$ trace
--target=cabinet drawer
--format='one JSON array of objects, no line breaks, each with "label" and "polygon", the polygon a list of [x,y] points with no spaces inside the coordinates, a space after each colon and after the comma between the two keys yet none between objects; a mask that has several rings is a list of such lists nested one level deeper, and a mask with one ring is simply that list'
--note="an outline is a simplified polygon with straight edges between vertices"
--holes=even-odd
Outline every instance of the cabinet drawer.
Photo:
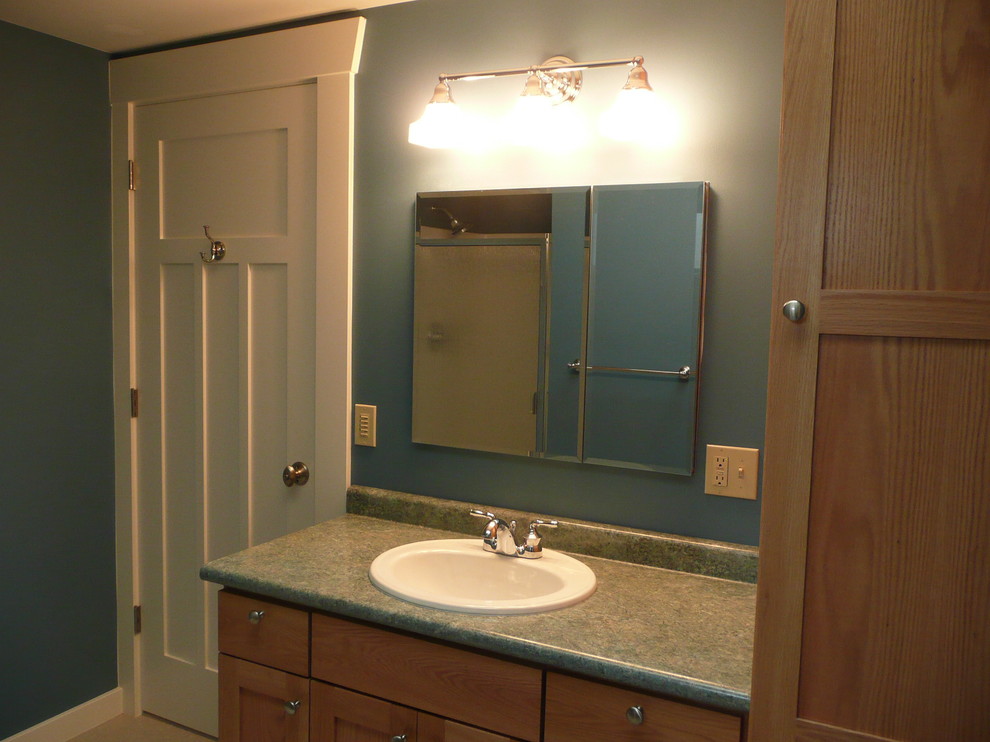
[{"label": "cabinet drawer", "polygon": [[[740,742],[742,725],[740,717],[691,706],[599,683],[548,672],[547,686],[545,742],[661,742]],[[642,724],[634,724],[627,720],[627,709],[638,706],[642,714]]]},{"label": "cabinet drawer", "polygon": [[225,590],[219,594],[219,646],[220,652],[304,676],[309,675],[309,612],[260,599],[232,593]]},{"label": "cabinet drawer", "polygon": [[542,673],[539,669],[344,620],[318,614],[313,616],[312,637],[312,674],[315,678],[474,725],[493,732],[533,742],[539,739],[542,689]]}]

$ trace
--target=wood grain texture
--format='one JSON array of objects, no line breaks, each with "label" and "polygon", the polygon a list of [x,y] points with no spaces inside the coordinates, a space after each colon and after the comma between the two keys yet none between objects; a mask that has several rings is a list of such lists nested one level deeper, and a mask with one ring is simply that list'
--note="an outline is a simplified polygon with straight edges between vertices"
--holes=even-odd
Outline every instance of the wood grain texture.
[{"label": "wood grain texture", "polygon": [[[221,652],[304,676],[309,675],[309,615],[307,611],[256,598],[234,593],[224,590],[219,593],[219,647]],[[256,625],[248,620],[249,613],[256,610],[264,612],[264,617]]]},{"label": "wood grain texture", "polygon": [[393,700],[399,703],[524,740],[535,742],[540,737],[542,688],[542,672],[538,669],[438,643],[315,613],[312,624],[312,674],[315,678]]},{"label": "wood grain texture", "polygon": [[984,1],[950,2],[943,0],[876,0],[839,3],[836,34],[842,51],[836,55],[832,153],[829,186],[825,289],[856,289],[990,291],[990,128],[986,124],[990,103],[990,4]]},{"label": "wood grain texture", "polygon": [[[784,82],[778,194],[777,234],[775,248],[766,442],[761,521],[761,540],[750,727],[750,738],[762,742],[789,740],[797,696],[804,575],[803,566],[810,478],[818,329],[818,293],[820,289],[828,165],[835,0],[788,2],[785,21]],[[804,321],[794,324],[783,317],[779,308],[790,299],[801,299],[809,308]]]},{"label": "wood grain texture", "polygon": [[933,337],[967,339],[990,339],[990,293],[950,291],[881,291],[827,290],[820,293],[820,331],[826,334],[866,335],[900,337]]},{"label": "wood grain texture", "polygon": [[311,684],[311,719],[310,738],[316,742],[389,742],[395,736],[406,735],[408,742],[417,742],[417,714],[415,710],[313,680]]},{"label": "wood grain texture", "polygon": [[990,343],[984,341],[827,337],[821,342],[799,706],[800,717],[875,735],[921,742],[990,739],[990,498]]},{"label": "wood grain texture", "polygon": [[420,712],[418,716],[417,742],[514,742],[511,738],[460,724],[456,722]]},{"label": "wood grain texture", "polygon": [[[255,742],[260,739],[269,742],[309,742],[309,680],[291,674],[221,654],[219,662],[220,694],[219,725],[219,742]],[[301,701],[295,714],[286,714],[285,705],[286,701]]]},{"label": "wood grain texture", "polygon": [[[691,706],[595,682],[548,672],[545,731],[544,742],[700,742],[740,742],[742,722],[740,717]],[[626,720],[626,710],[638,705],[643,711],[643,722],[637,726]]]},{"label": "wood grain texture", "polygon": [[796,725],[796,731],[795,742],[897,742],[888,738],[841,729],[829,725],[798,719]]}]

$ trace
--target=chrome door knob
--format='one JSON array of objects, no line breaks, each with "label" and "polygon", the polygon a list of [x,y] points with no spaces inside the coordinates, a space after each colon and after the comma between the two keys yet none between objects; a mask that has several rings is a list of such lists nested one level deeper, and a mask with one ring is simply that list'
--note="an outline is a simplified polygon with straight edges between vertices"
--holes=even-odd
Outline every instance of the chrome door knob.
[{"label": "chrome door knob", "polygon": [[282,474],[283,482],[287,488],[295,485],[302,486],[308,482],[309,476],[309,471],[307,466],[302,462],[298,461],[285,467]]},{"label": "chrome door knob", "polygon": [[793,322],[798,322],[806,315],[806,307],[801,301],[795,300],[790,300],[783,305],[782,312],[787,319]]},{"label": "chrome door knob", "polygon": [[249,612],[248,617],[249,622],[256,625],[260,623],[266,613],[262,610],[253,610]]},{"label": "chrome door knob", "polygon": [[637,705],[628,708],[625,715],[627,720],[630,723],[634,725],[641,725],[644,721],[644,715],[643,708]]}]

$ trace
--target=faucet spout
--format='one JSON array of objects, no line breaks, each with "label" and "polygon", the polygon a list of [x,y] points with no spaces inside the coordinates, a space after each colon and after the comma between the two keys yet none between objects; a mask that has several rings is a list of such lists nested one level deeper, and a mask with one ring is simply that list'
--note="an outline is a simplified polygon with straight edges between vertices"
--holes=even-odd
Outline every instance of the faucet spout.
[{"label": "faucet spout", "polygon": [[519,541],[516,537],[516,521],[507,522],[495,514],[482,510],[472,509],[468,512],[473,516],[486,518],[488,521],[483,532],[483,548],[488,551],[508,556],[528,558],[538,558],[542,556],[541,536],[536,526],[556,527],[558,522],[537,519],[530,523],[526,537]]}]

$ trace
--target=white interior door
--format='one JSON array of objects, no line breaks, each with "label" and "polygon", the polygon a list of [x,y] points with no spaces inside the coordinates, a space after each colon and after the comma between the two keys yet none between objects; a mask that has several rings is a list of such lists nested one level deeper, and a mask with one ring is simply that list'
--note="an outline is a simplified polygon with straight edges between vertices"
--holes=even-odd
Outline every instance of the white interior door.
[{"label": "white interior door", "polygon": [[[139,182],[135,197],[136,378],[141,397],[137,431],[139,553],[142,614],[142,708],[208,734],[216,734],[216,589],[197,577],[202,563],[314,523],[314,486],[285,486],[282,475],[285,465],[300,461],[313,468],[315,450],[316,84],[300,85],[137,106],[134,114],[135,148]],[[227,249],[223,258],[206,263],[200,253],[211,253],[204,227]]]}]

